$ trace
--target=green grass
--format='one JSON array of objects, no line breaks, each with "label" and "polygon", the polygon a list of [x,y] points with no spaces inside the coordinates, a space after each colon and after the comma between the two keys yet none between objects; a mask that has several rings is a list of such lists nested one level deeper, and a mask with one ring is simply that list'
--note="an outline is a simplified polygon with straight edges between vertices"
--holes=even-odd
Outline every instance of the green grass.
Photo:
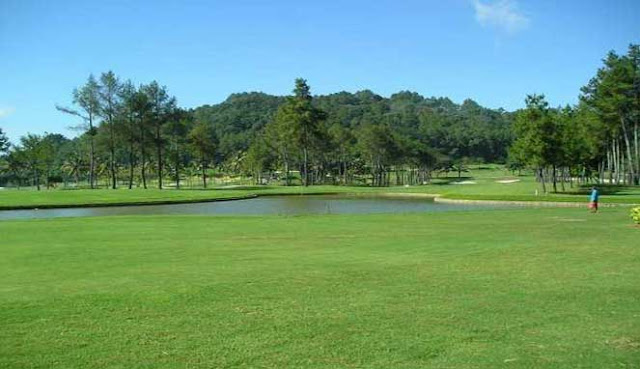
[{"label": "green grass", "polygon": [[222,191],[206,190],[180,190],[136,189],[132,190],[124,189],[113,190],[97,189],[95,190],[46,190],[42,191],[24,190],[8,190],[0,191],[0,209],[23,207],[31,208],[38,207],[90,206],[110,204],[165,203],[203,201],[214,199],[226,199],[253,195],[248,190],[226,190]]},{"label": "green grass", "polygon": [[215,368],[229,367],[262,368],[635,368],[640,367],[640,229],[631,226],[627,208],[613,208],[594,215],[582,209],[533,209],[402,215],[267,217],[150,216],[0,221],[0,368]]},{"label": "green grass", "polygon": [[[453,199],[515,201],[586,202],[588,189],[566,186],[565,192],[554,194],[536,195],[536,190],[540,188],[531,177],[518,177],[508,176],[508,172],[494,169],[486,170],[475,170],[467,174],[473,176],[462,178],[474,184],[456,184],[458,178],[435,178],[431,185],[403,187],[397,186],[379,188],[344,186],[313,186],[309,187],[259,186],[228,189],[160,190],[156,189],[80,190],[51,190],[47,191],[19,190],[0,190],[0,209],[46,207],[85,206],[150,203],[192,202],[260,195],[340,193],[363,194],[404,193],[420,193],[438,195]],[[602,204],[640,204],[640,188],[608,186],[603,188]],[[498,183],[504,179],[520,180],[514,183]]]}]

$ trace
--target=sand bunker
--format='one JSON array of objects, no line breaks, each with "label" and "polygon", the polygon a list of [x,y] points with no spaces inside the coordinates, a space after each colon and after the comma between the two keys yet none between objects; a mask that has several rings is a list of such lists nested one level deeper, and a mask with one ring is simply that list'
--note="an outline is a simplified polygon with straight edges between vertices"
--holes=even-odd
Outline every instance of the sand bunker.
[{"label": "sand bunker", "polygon": [[451,184],[467,185],[475,184],[478,182],[472,181],[461,181],[459,182],[454,182]]},{"label": "sand bunker", "polygon": [[515,183],[520,181],[520,179],[513,179],[509,180],[501,180],[495,181],[498,183],[506,184]]}]

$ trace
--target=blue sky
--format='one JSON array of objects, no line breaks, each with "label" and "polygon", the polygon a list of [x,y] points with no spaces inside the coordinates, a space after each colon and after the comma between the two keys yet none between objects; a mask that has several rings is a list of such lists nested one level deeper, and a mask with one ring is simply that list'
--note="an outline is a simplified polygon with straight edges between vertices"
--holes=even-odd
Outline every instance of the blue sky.
[{"label": "blue sky", "polygon": [[586,0],[346,0],[301,1],[297,0],[171,1],[57,1],[0,0],[0,125],[14,141],[27,132],[57,132],[73,135],[67,128],[79,122],[56,111],[55,104],[70,105],[72,88],[82,85],[90,73],[98,74],[111,69],[122,78],[143,84],[155,79],[167,87],[183,107],[220,103],[232,92],[261,91],[272,94],[289,94],[296,76],[307,78],[315,94],[368,89],[385,96],[401,90],[412,90],[426,96],[447,96],[457,102],[471,98],[488,107],[512,110],[522,107],[525,94],[544,93],[553,105],[575,103],[581,87],[593,76],[606,52],[612,49],[624,53],[629,43],[640,43],[640,0]]}]

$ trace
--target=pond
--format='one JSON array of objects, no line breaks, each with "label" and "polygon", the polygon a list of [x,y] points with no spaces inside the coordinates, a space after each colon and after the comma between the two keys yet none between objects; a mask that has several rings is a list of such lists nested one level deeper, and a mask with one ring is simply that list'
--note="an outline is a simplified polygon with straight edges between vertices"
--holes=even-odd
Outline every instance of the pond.
[{"label": "pond", "polygon": [[10,210],[0,211],[0,220],[70,217],[103,216],[126,215],[181,215],[188,214],[211,215],[292,215],[315,214],[360,214],[383,213],[411,213],[457,211],[462,210],[481,210],[494,209],[498,207],[494,205],[460,204],[446,204],[434,202],[433,198],[403,198],[324,195],[308,195],[306,196],[283,196],[261,197],[242,200],[196,203],[182,204],[102,207],[27,210]]}]

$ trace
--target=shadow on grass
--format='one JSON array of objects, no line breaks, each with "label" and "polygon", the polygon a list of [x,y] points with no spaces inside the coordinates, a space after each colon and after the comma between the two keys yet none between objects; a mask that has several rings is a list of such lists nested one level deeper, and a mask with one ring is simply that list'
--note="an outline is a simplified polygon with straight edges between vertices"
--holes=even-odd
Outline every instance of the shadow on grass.
[{"label": "shadow on grass", "polygon": [[[615,185],[607,184],[602,185],[596,185],[596,186],[602,195],[615,196],[623,196],[636,195],[640,196],[640,187],[636,186]],[[580,193],[588,193],[591,191],[592,185],[586,186],[580,186]]]},{"label": "shadow on grass", "polygon": [[[599,189],[600,195],[609,196],[618,196],[623,197],[634,196],[640,196],[640,187],[627,186],[619,185],[612,185],[606,184],[604,185],[595,185]],[[586,196],[590,194],[591,190],[594,185],[580,185],[576,187],[566,189],[566,191],[549,192],[556,195],[582,195]]]}]

